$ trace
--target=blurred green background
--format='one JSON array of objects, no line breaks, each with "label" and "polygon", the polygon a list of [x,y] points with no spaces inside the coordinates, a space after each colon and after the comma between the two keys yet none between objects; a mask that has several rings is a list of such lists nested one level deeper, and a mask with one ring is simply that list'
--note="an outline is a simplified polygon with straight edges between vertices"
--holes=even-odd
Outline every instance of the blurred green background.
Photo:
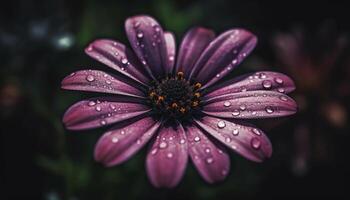
[{"label": "blurred green background", "polygon": [[[349,14],[345,1],[334,3],[319,1],[315,3],[284,1],[278,3],[254,1],[196,0],[131,0],[127,1],[109,0],[79,0],[75,1],[61,0],[15,0],[2,3],[0,10],[0,113],[1,150],[0,199],[43,199],[48,200],[113,199],[226,199],[239,197],[250,198],[263,198],[275,196],[336,196],[345,194],[349,171],[347,150],[349,142],[349,99],[350,85]],[[108,69],[84,54],[84,48],[93,40],[99,38],[112,38],[128,44],[124,31],[124,19],[137,14],[148,14],[155,17],[162,24],[163,28],[174,32],[178,43],[186,31],[193,26],[203,26],[213,29],[217,33],[235,27],[246,28],[258,36],[259,40],[256,50],[232,75],[236,75],[259,70],[273,70],[288,74],[296,81],[297,89],[292,95],[298,102],[300,109],[297,115],[285,118],[270,120],[257,120],[258,125],[268,133],[274,147],[273,157],[262,164],[252,163],[231,152],[232,170],[225,181],[214,185],[205,184],[192,165],[188,166],[185,176],[179,186],[170,190],[153,188],[148,181],[144,166],[146,148],[124,164],[115,167],[105,168],[93,160],[93,149],[98,138],[105,130],[100,129],[80,132],[72,132],[64,129],[61,119],[65,109],[78,100],[97,95],[60,90],[60,81],[67,75],[80,69]],[[298,41],[297,56],[287,50],[293,47],[293,38]]]}]

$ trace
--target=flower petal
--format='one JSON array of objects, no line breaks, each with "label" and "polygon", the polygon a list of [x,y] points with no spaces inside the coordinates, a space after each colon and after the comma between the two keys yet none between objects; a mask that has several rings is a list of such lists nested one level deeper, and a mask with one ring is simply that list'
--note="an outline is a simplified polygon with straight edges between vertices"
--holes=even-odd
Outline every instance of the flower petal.
[{"label": "flower petal", "polygon": [[133,52],[122,44],[118,42],[112,40],[104,39],[99,39],[91,43],[85,50],[88,55],[102,63],[123,74],[135,81],[142,84],[147,85],[150,79],[147,75],[146,71],[141,67],[142,65],[137,59]]},{"label": "flower petal", "polygon": [[186,34],[182,41],[179,51],[179,54],[176,66],[176,71],[180,71],[184,72],[185,78],[189,78],[190,73],[195,63],[200,56],[201,54],[211,41],[215,38],[215,34],[213,31],[200,27],[196,27],[191,29],[190,29]]},{"label": "flower petal", "polygon": [[74,90],[106,93],[123,95],[139,97],[143,98],[144,95],[143,92],[128,84],[126,82],[122,77],[113,75],[102,71],[94,70],[82,70],[73,73],[62,80],[61,86],[63,89]]},{"label": "flower petal", "polygon": [[175,187],[180,181],[184,173],[188,158],[188,154],[187,147],[185,131],[181,125],[177,125],[177,127],[163,127],[160,131],[152,148],[148,154],[146,162],[147,172],[151,182],[155,187],[164,187],[168,188]]},{"label": "flower petal", "polygon": [[120,123],[105,133],[99,140],[96,145],[94,154],[95,160],[100,162],[107,166],[111,166],[119,164],[127,160],[128,159],[144,146],[158,129],[161,123],[152,119],[152,117],[144,117],[142,118],[129,121],[129,120],[124,123]]},{"label": "flower petal", "polygon": [[229,171],[230,167],[230,160],[228,155],[223,148],[219,148],[218,146],[211,142],[209,138],[198,128],[194,125],[186,127],[186,131],[188,142],[189,154],[195,166],[201,175],[207,182],[212,183],[223,180],[227,175]]},{"label": "flower petal", "polygon": [[174,34],[170,32],[165,32],[164,35],[167,48],[168,57],[167,57],[169,64],[166,66],[170,67],[166,69],[166,73],[168,74],[173,73],[174,66],[176,54],[176,42]]},{"label": "flower petal", "polygon": [[152,74],[155,78],[159,78],[164,77],[165,72],[164,69],[168,69],[169,62],[167,60],[168,55],[164,35],[163,30],[157,21],[151,17],[143,15],[135,16],[127,19],[125,23],[125,28],[127,36],[132,47],[139,59],[143,64],[147,71]]},{"label": "flower petal", "polygon": [[257,42],[257,38],[251,33],[245,30],[241,29],[233,29],[223,33],[210,43],[208,47],[204,51],[196,63],[191,73],[191,77],[197,81],[204,84],[203,88],[208,87],[222,78],[230,72],[235,67],[242,62],[245,57],[253,50]]},{"label": "flower petal", "polygon": [[150,110],[148,106],[141,104],[143,102],[139,99],[128,97],[119,96],[108,98],[109,97],[94,98],[78,102],[70,107],[65,113],[63,118],[63,122],[67,129],[73,130],[77,130],[94,128],[99,127],[126,120],[131,118],[145,113]]},{"label": "flower petal", "polygon": [[204,96],[205,99],[213,98],[214,97],[229,94],[248,91],[267,90],[273,91],[277,91],[283,93],[288,93],[294,90],[295,88],[294,82],[287,76],[281,73],[265,71],[253,73],[243,75],[233,79],[231,79],[222,83],[216,84],[212,87],[208,88],[207,92]]},{"label": "flower petal", "polygon": [[249,91],[243,92],[230,94],[216,97],[211,99],[204,103],[203,112],[209,115],[216,116],[216,117],[233,118],[249,119],[256,118],[268,118],[286,116],[293,114],[297,111],[297,105],[295,101],[291,98],[286,95],[277,92],[271,91]]},{"label": "flower petal", "polygon": [[198,120],[194,120],[200,127],[227,146],[244,157],[248,159],[256,162],[260,162],[267,158],[271,157],[272,152],[272,148],[271,144],[269,140],[263,132],[255,127],[249,124],[244,124],[240,122],[234,122],[212,117],[206,116]]}]

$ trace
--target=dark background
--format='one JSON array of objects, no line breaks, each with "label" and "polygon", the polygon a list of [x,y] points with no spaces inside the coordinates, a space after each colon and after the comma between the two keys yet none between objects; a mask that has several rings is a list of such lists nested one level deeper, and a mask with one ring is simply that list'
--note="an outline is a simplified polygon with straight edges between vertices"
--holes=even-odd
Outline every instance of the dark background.
[{"label": "dark background", "polygon": [[[350,60],[349,41],[350,15],[346,1],[304,1],[299,3],[294,1],[237,1],[155,0],[151,1],[133,0],[126,1],[106,0],[66,1],[62,0],[22,1],[15,0],[0,3],[0,120],[1,144],[0,199],[41,199],[50,200],[71,199],[138,199],[142,198],[159,199],[232,199],[237,197],[260,198],[279,196],[341,196],[347,194],[349,167],[348,163],[349,135]],[[178,42],[191,26],[199,25],[211,28],[218,33],[233,27],[244,27],[258,36],[259,40],[256,50],[232,75],[261,70],[273,70],[288,74],[296,81],[297,89],[290,95],[298,101],[299,111],[295,116],[271,120],[257,120],[258,125],[268,133],[274,147],[273,157],[262,164],[250,162],[233,153],[231,154],[232,170],[224,182],[212,185],[206,184],[200,177],[192,165],[187,168],[185,176],[179,186],[170,190],[153,188],[148,181],[144,165],[146,151],[143,150],[126,163],[112,168],[105,168],[93,160],[93,146],[103,130],[72,132],[65,130],[61,122],[64,111],[75,101],[95,95],[60,90],[60,82],[63,77],[79,69],[107,69],[102,65],[85,55],[83,50],[93,39],[105,37],[127,42],[124,32],[124,19],[137,14],[148,14],[154,16],[165,28],[174,32]],[[302,55],[299,60],[290,55],[292,63],[284,56],[276,43],[280,37],[285,43],[288,37],[297,38],[299,42],[298,53]]]}]

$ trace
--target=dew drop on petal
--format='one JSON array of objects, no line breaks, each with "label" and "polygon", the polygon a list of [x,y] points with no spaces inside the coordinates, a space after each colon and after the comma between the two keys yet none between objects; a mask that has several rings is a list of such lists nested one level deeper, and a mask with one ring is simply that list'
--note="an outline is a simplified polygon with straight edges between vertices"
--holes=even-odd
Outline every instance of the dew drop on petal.
[{"label": "dew drop on petal", "polygon": [[257,113],[258,112],[254,111],[253,110],[252,115],[256,115]]},{"label": "dew drop on petal", "polygon": [[114,143],[116,143],[120,140],[116,137],[112,137],[112,142]]},{"label": "dew drop on petal", "polygon": [[211,158],[207,158],[206,161],[207,164],[210,164],[214,162],[214,159],[210,157]]},{"label": "dew drop on petal", "polygon": [[90,101],[88,104],[89,106],[93,106],[97,104],[93,101]]},{"label": "dew drop on petal", "polygon": [[255,149],[259,149],[261,147],[261,143],[259,139],[255,138],[252,138],[251,142],[251,146]]},{"label": "dew drop on petal", "polygon": [[241,106],[240,104],[240,108],[242,111],[246,110],[247,106],[246,108],[246,105],[242,104]]},{"label": "dew drop on petal", "polygon": [[184,138],[183,140],[182,138],[180,141],[180,144],[184,144],[185,142]]},{"label": "dew drop on petal", "polygon": [[153,155],[155,155],[157,153],[158,149],[156,148],[152,150],[151,153]]},{"label": "dew drop on petal", "polygon": [[283,84],[283,80],[280,78],[276,78],[274,79],[276,83],[281,84]]},{"label": "dew drop on petal", "polygon": [[158,147],[162,149],[167,147],[167,143],[166,142],[162,142],[158,145],[160,146]]},{"label": "dew drop on petal", "polygon": [[143,36],[144,36],[142,32],[141,31],[137,33],[137,38],[143,38]]},{"label": "dew drop on petal", "polygon": [[99,112],[103,109],[99,106],[96,106],[95,110]]},{"label": "dew drop on petal", "polygon": [[288,100],[287,97],[286,97],[282,95],[279,97],[281,99],[279,100],[286,101]]},{"label": "dew drop on petal", "polygon": [[106,121],[105,120],[101,120],[100,123],[102,125],[106,125]]},{"label": "dew drop on petal", "polygon": [[238,59],[234,59],[232,62],[232,64],[237,64],[238,61],[236,60]]},{"label": "dew drop on petal", "polygon": [[219,121],[217,124],[217,126],[221,129],[225,127],[226,125],[224,121]]},{"label": "dew drop on petal", "polygon": [[271,81],[267,80],[266,80],[262,82],[264,88],[266,89],[270,89],[272,86],[272,85]]},{"label": "dew drop on petal", "polygon": [[225,101],[224,104],[225,107],[230,107],[231,105],[232,104],[228,101]]},{"label": "dew drop on petal", "polygon": [[284,88],[278,88],[277,91],[281,93],[284,93],[285,92]]},{"label": "dew drop on petal", "polygon": [[120,134],[124,135],[125,133],[125,131],[123,129],[120,133]]},{"label": "dew drop on petal", "polygon": [[236,136],[239,134],[239,130],[238,129],[234,129],[232,132],[233,135]]},{"label": "dew drop on petal", "polygon": [[267,77],[265,73],[260,73],[259,76],[260,79],[265,79]]},{"label": "dew drop on petal", "polygon": [[267,106],[265,109],[266,112],[270,114],[274,112],[273,108],[271,106]]},{"label": "dew drop on petal", "polygon": [[254,128],[252,130],[253,133],[259,136],[261,136],[261,133],[258,129]]},{"label": "dew drop on petal", "polygon": [[95,80],[94,76],[90,75],[88,75],[87,77],[86,75],[86,80],[89,82],[91,82]]},{"label": "dew drop on petal", "polygon": [[194,141],[199,142],[200,141],[200,137],[196,136],[194,139]]},{"label": "dew drop on petal", "polygon": [[167,158],[172,158],[173,157],[173,153],[168,153],[167,156]]},{"label": "dew drop on petal", "polygon": [[139,144],[141,144],[141,139],[138,139],[136,143]]},{"label": "dew drop on petal", "polygon": [[230,143],[231,142],[231,138],[230,137],[226,137],[225,140],[225,142]]},{"label": "dew drop on petal", "polygon": [[127,58],[122,58],[122,61],[121,59],[122,64],[127,64],[128,62]]},{"label": "dew drop on petal", "polygon": [[211,152],[210,148],[206,148],[205,151],[206,153],[210,153]]},{"label": "dew drop on petal", "polygon": [[233,116],[237,116],[240,115],[240,111],[238,110],[234,110],[232,113]]}]

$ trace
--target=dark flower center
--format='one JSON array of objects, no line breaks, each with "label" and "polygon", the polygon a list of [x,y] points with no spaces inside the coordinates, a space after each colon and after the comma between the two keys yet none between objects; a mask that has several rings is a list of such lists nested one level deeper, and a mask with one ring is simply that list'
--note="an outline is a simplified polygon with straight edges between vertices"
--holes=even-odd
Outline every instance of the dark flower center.
[{"label": "dark flower center", "polygon": [[148,98],[149,96],[151,106],[156,113],[163,117],[171,118],[179,120],[185,119],[191,116],[195,112],[199,110],[200,104],[200,99],[201,95],[199,91],[198,91],[201,86],[200,83],[191,84],[188,80],[184,79],[184,75],[183,72],[178,72],[175,76],[171,76],[161,80],[153,84],[149,89]]}]

